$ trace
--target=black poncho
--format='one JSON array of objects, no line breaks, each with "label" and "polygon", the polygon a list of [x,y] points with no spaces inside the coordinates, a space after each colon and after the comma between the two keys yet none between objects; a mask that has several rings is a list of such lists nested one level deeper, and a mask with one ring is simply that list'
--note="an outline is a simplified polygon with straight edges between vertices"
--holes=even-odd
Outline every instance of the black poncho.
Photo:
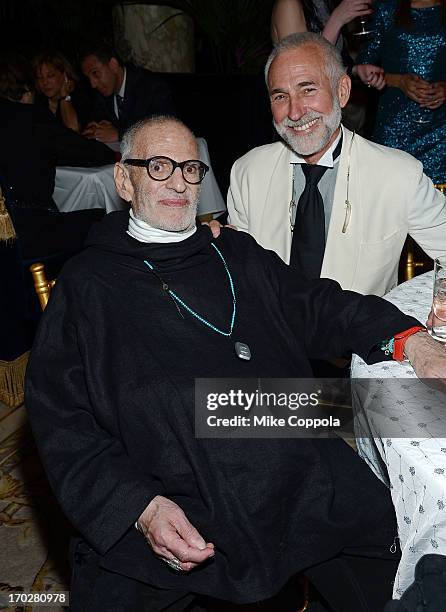
[{"label": "black poncho", "polygon": [[[125,234],[128,220],[126,213],[112,213],[101,223],[87,250],[68,263],[52,294],[31,356],[28,378],[27,408],[50,483],[70,521],[101,556],[104,567],[159,587],[197,592],[240,603],[271,597],[293,573],[336,555],[342,548],[366,541],[391,545],[395,534],[389,493],[357,455],[342,440],[272,439],[216,440],[194,438],[194,377],[310,377],[308,357],[325,358],[352,350],[367,359],[376,343],[418,323],[381,299],[342,291],[336,282],[325,280],[304,282],[274,254],[263,249],[247,234],[225,229],[216,243],[224,256],[233,277],[237,299],[237,314],[233,337],[250,344],[252,361],[238,360],[231,341],[209,329],[187,313],[182,315],[142,260],[148,259],[179,296],[221,329],[228,329],[233,302],[224,266],[211,245],[211,233],[204,226],[183,242],[165,245],[140,243]],[[144,539],[134,528],[134,521],[157,493],[176,501],[206,540],[216,544],[215,559],[187,575],[174,573],[152,553]]]}]

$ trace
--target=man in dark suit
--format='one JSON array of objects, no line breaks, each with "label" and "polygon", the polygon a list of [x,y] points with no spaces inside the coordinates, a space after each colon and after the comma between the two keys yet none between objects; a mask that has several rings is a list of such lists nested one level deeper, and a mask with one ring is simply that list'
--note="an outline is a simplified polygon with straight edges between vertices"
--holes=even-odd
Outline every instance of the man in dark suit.
[{"label": "man in dark suit", "polygon": [[147,116],[158,114],[175,114],[171,93],[166,83],[156,75],[147,70],[131,65],[124,65],[113,48],[105,44],[100,44],[85,49],[81,55],[81,69],[90,82],[92,88],[96,90],[95,105],[92,120],[87,126],[83,134],[90,138],[94,138],[103,142],[111,142],[119,140],[125,130],[137,121]]}]

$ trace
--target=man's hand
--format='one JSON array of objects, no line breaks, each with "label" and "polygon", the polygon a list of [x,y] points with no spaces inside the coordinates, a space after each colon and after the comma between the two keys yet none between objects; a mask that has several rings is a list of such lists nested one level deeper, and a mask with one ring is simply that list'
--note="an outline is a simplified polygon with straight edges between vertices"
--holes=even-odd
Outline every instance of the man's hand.
[{"label": "man's hand", "polygon": [[386,85],[385,74],[383,68],[374,65],[368,64],[361,64],[354,66],[353,73],[359,77],[363,83],[368,86],[373,87],[379,90],[383,89]]},{"label": "man's hand", "polygon": [[89,122],[86,126],[82,133],[83,136],[90,139],[94,139],[96,130],[99,124],[96,122]]},{"label": "man's hand", "polygon": [[188,520],[181,508],[174,502],[162,496],[156,496],[149,504],[137,521],[138,527],[157,556],[171,561],[180,560],[179,566],[183,571],[187,572],[210,558],[214,556],[214,545],[206,542],[195,528]]},{"label": "man's hand", "polygon": [[373,11],[370,5],[371,0],[367,1],[363,0],[342,0],[334,10],[332,14],[332,18],[337,20],[342,26],[345,25],[357,17],[363,17],[371,14]]},{"label": "man's hand", "polygon": [[226,227],[231,229],[238,230],[237,229],[234,225],[228,224],[224,226],[219,222],[216,220],[212,220],[208,222],[202,222],[202,225],[207,225],[210,229],[212,233],[214,238],[218,238],[221,232],[221,227]]},{"label": "man's hand", "polygon": [[100,122],[91,122],[88,124],[83,132],[83,135],[91,139],[95,139],[104,143],[109,142],[115,142],[119,140],[119,134],[117,128],[110,122],[104,120]]},{"label": "man's hand", "polygon": [[407,338],[404,349],[404,352],[412,365],[418,377],[422,379],[427,379],[432,378],[439,379],[440,387],[446,391],[446,347],[439,342],[435,340],[425,332],[419,332]]}]

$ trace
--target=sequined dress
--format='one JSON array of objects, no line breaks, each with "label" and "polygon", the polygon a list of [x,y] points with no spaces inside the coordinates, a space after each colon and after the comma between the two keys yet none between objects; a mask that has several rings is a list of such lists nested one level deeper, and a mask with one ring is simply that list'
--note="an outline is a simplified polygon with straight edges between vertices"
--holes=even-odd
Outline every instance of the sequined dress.
[{"label": "sequined dress", "polygon": [[[409,31],[394,25],[395,0],[381,0],[374,3],[374,13],[368,24],[375,31],[357,57],[356,64],[373,64],[382,66],[386,72],[395,74],[414,73],[431,82],[446,81],[446,27],[442,23],[441,6],[411,9],[413,26]],[[381,92],[373,137],[374,141],[392,147],[401,149],[411,154],[423,163],[425,173],[436,183],[446,183],[446,103],[436,110],[423,110],[399,89],[394,87],[387,87]],[[419,118],[430,119],[428,123],[418,123],[414,121]]]}]

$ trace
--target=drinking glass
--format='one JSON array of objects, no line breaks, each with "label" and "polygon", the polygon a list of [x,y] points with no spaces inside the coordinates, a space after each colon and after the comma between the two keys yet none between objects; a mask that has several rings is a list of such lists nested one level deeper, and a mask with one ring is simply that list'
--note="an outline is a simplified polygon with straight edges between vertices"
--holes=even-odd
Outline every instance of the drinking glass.
[{"label": "drinking glass", "polygon": [[354,32],[353,33],[354,36],[361,36],[368,35],[374,33],[375,30],[371,29],[367,26],[367,17],[360,17],[358,18],[360,29]]},{"label": "drinking glass", "polygon": [[420,107],[419,104],[412,100],[412,106],[411,104],[413,110],[411,110],[412,115],[411,117],[411,121],[418,124],[426,124],[432,121],[433,112],[431,109],[424,107]]},{"label": "drinking glass", "polygon": [[441,342],[446,342],[446,258],[434,259],[434,276],[433,293],[432,316],[432,328],[430,331],[432,337]]},{"label": "drinking glass", "polygon": [[419,124],[423,124],[430,123],[432,120],[432,110],[431,110],[427,108],[421,108],[419,107],[417,111],[415,113],[413,119],[412,117],[412,121]]},{"label": "drinking glass", "polygon": [[[370,26],[368,26],[368,20],[369,16],[361,16],[363,17],[359,17],[355,20],[359,25],[359,29],[355,31],[351,32],[356,36],[363,36],[371,34],[375,32],[375,30],[370,28]],[[370,0],[367,8],[371,7],[372,0]]]}]

